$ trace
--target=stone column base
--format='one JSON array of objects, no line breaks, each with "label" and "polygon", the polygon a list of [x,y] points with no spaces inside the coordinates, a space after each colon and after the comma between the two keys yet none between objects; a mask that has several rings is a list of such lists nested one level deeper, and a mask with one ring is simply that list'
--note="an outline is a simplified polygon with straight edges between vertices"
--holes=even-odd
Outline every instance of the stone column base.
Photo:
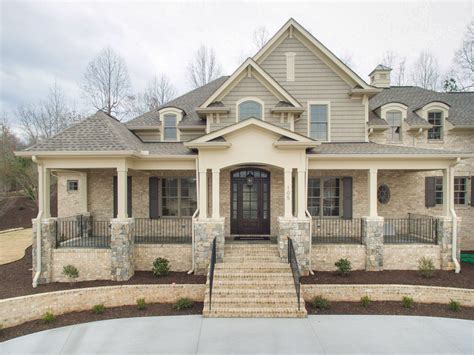
[{"label": "stone column base", "polygon": [[53,250],[56,246],[56,238],[57,218],[47,218],[42,220],[32,219],[33,229],[32,254],[32,277],[35,277],[37,270],[37,227],[39,222],[41,233],[41,271],[37,283],[40,284],[50,283],[52,279],[52,256]]},{"label": "stone column base", "polygon": [[309,261],[310,253],[310,240],[311,236],[310,225],[310,219],[308,218],[301,219],[278,217],[278,247],[281,258],[287,261],[288,255],[288,238],[292,239],[299,268],[302,275],[308,275],[309,273],[310,259]]},{"label": "stone column base", "polygon": [[111,219],[111,278],[115,281],[126,281],[134,275],[134,263],[133,259],[134,249],[134,241],[133,237],[134,233],[134,218],[129,218],[127,219]]},{"label": "stone column base", "polygon": [[[440,266],[442,270],[453,270],[455,267],[452,256],[453,228],[453,218],[445,216],[437,216],[437,235],[438,245],[440,245]],[[458,262],[460,262],[460,232],[461,218],[457,217],[457,236],[456,241],[457,249],[456,251]]]},{"label": "stone column base", "polygon": [[210,262],[212,247],[212,243],[215,237],[216,239],[216,243],[217,261],[222,263],[224,255],[225,236],[224,231],[224,218],[218,219],[199,219],[194,222],[194,256],[195,268],[194,270],[195,274],[205,275],[207,273]]},{"label": "stone column base", "polygon": [[384,217],[363,217],[363,242],[366,247],[366,271],[382,271],[383,269],[384,241],[383,237],[384,231]]}]

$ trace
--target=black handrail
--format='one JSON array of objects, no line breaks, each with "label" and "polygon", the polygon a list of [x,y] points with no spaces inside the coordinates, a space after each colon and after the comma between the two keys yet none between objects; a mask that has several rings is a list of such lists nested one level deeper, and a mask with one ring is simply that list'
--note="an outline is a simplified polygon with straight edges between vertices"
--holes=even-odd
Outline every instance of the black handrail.
[{"label": "black handrail", "polygon": [[212,243],[212,247],[210,263],[209,278],[209,312],[211,309],[212,294],[213,284],[214,272],[216,260],[216,239],[215,237]]},{"label": "black handrail", "polygon": [[288,237],[288,262],[290,265],[293,275],[298,304],[298,310],[300,310],[300,278],[301,278],[297,260],[294,248],[292,239]]}]

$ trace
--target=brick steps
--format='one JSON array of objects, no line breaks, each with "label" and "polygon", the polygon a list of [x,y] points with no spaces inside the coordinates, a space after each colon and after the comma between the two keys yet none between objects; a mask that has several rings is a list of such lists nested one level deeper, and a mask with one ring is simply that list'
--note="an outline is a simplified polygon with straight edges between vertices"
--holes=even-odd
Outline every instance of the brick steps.
[{"label": "brick steps", "polygon": [[[219,287],[213,290],[213,297],[219,297],[223,296],[231,298],[236,297],[242,299],[268,297],[266,298],[285,297],[291,297],[295,296],[295,290],[293,285],[290,287],[283,287],[276,289],[277,288],[265,289],[257,289],[233,288],[229,288]],[[208,295],[208,288],[206,291],[206,295]]]}]

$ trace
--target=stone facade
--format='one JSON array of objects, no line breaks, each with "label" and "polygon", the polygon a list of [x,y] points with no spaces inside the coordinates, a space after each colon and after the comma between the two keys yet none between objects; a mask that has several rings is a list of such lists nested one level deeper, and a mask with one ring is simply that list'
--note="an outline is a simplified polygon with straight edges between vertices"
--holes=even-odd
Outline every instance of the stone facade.
[{"label": "stone facade", "polygon": [[50,283],[52,279],[53,257],[53,251],[56,246],[56,218],[49,218],[39,221],[36,219],[33,220],[33,230],[32,253],[32,275],[34,279],[37,269],[37,226],[40,222],[41,234],[41,271],[38,280],[38,284]]},{"label": "stone facade", "polygon": [[319,271],[334,271],[337,269],[335,264],[339,259],[344,258],[348,259],[351,262],[352,270],[366,270],[366,248],[364,245],[346,244],[313,244],[311,251],[311,264],[312,270]]},{"label": "stone facade", "polygon": [[379,217],[368,217],[363,219],[363,242],[366,247],[366,271],[379,271],[383,270],[384,260],[384,243],[383,237],[384,219]]},{"label": "stone facade", "polygon": [[281,258],[288,258],[288,238],[292,239],[295,252],[299,267],[302,274],[306,276],[309,272],[310,262],[310,246],[311,242],[310,221],[308,218],[304,219],[300,219],[292,218],[288,219],[281,217],[278,220],[278,246]]},{"label": "stone facade", "polygon": [[195,269],[195,274],[205,274],[207,273],[211,255],[213,239],[216,238],[216,243],[217,261],[222,261],[224,256],[225,235],[224,226],[224,219],[222,218],[218,220],[199,220],[195,222],[194,227],[195,238],[194,247]]},{"label": "stone facade", "polygon": [[160,257],[165,258],[170,262],[169,266],[171,271],[185,272],[191,270],[192,266],[192,248],[191,244],[135,244],[134,249],[134,263],[136,271],[150,271],[156,258]]},{"label": "stone facade", "polygon": [[62,273],[64,266],[71,264],[77,268],[79,272],[79,276],[75,281],[104,280],[111,280],[111,249],[105,249],[71,248],[63,248],[59,249],[54,249],[52,253],[52,275],[51,282],[69,282],[69,279]]},{"label": "stone facade", "polygon": [[127,281],[134,273],[134,264],[133,260],[134,248],[133,232],[134,224],[134,219],[131,218],[124,220],[115,219],[111,220],[111,278],[115,281]]},{"label": "stone facade", "polygon": [[384,257],[383,270],[418,270],[419,260],[424,257],[431,259],[434,263],[436,269],[441,269],[440,258],[440,245],[410,244],[403,244],[399,245],[389,244],[384,244]]},{"label": "stone facade", "polygon": [[[453,230],[453,219],[449,217],[439,217],[437,227],[438,243],[440,246],[440,260],[442,270],[449,270],[454,269],[454,264],[452,258],[452,252]],[[457,225],[457,245],[459,245],[460,239],[460,226],[461,222],[458,218]],[[456,258],[460,261],[460,250],[461,249],[457,248],[457,253]]]}]

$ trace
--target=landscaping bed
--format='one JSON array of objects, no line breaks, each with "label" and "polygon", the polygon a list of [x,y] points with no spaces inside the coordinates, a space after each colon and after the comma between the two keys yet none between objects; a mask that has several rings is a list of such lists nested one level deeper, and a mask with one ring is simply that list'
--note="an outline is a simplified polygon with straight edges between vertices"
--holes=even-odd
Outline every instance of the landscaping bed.
[{"label": "landscaping bed", "polygon": [[457,312],[450,310],[447,304],[432,304],[414,303],[413,308],[406,308],[402,306],[401,302],[387,301],[373,301],[366,308],[359,302],[330,302],[329,309],[319,309],[313,308],[309,301],[306,304],[306,308],[309,315],[319,314],[324,315],[396,315],[419,316],[425,316],[451,318],[474,320],[474,307],[462,307]]},{"label": "landscaping bed", "polygon": [[24,323],[20,325],[4,329],[0,329],[0,342],[17,337],[45,330],[76,324],[109,319],[137,317],[163,316],[180,315],[191,315],[202,314],[203,303],[196,303],[191,308],[179,310],[175,310],[172,304],[161,304],[163,303],[148,304],[145,309],[139,310],[136,305],[108,308],[101,314],[96,314],[90,311],[75,312],[57,316],[53,322],[47,323],[43,320],[37,320]]},{"label": "landscaping bed", "polygon": [[8,298],[27,295],[48,292],[73,289],[90,287],[128,285],[141,284],[206,284],[206,276],[202,275],[189,275],[185,272],[170,272],[169,275],[157,277],[150,271],[137,271],[131,279],[125,282],[110,281],[106,280],[77,282],[73,284],[57,282],[38,286],[37,288],[32,288],[32,267],[31,246],[26,251],[25,257],[15,262],[3,265],[0,265],[0,299]]},{"label": "landscaping bed", "polygon": [[432,278],[426,278],[421,276],[418,271],[404,270],[368,271],[351,271],[348,275],[342,276],[337,271],[315,271],[314,275],[303,276],[301,280],[301,284],[394,284],[417,285],[450,287],[474,289],[474,264],[468,263],[461,263],[461,273],[457,274],[452,271],[446,271],[436,270]]}]

